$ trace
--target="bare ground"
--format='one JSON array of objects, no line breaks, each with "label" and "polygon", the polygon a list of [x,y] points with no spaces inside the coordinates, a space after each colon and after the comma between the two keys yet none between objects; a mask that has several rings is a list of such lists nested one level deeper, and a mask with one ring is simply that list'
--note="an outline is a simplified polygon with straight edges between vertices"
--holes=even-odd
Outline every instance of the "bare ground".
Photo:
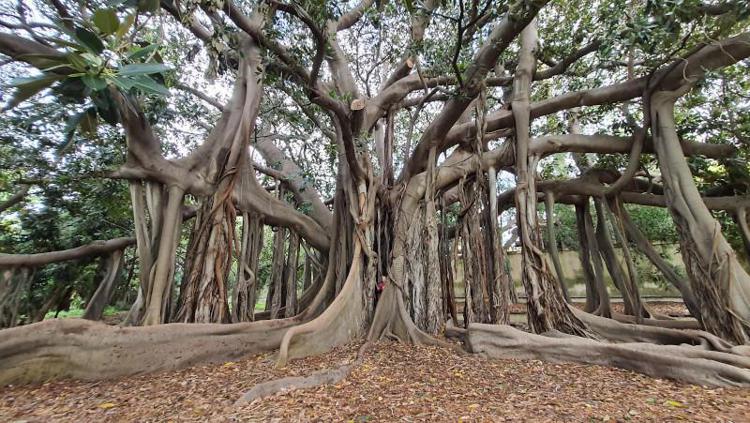
[{"label": "bare ground", "polygon": [[750,390],[732,389],[711,389],[652,378],[624,370],[577,364],[556,365],[535,361],[511,360],[491,360],[469,355],[459,355],[447,349],[436,347],[418,347],[388,342],[376,344],[366,355],[364,362],[339,384],[283,393],[239,407],[233,403],[256,383],[290,375],[303,375],[353,360],[359,345],[340,347],[326,355],[293,361],[286,369],[275,369],[272,355],[251,356],[241,361],[193,367],[188,369],[100,382],[60,381],[41,385],[0,388],[0,421],[355,421],[583,421],[588,422],[663,421],[750,422]]}]

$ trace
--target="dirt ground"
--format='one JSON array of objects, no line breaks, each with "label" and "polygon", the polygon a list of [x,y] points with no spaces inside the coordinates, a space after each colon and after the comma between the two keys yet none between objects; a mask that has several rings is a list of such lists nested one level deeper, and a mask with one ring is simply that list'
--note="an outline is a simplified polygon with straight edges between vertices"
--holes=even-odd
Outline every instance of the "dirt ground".
[{"label": "dirt ground", "polygon": [[532,360],[490,360],[438,347],[419,347],[387,342],[376,344],[366,353],[363,363],[339,384],[283,393],[241,406],[234,406],[235,401],[256,383],[290,375],[306,375],[317,370],[339,365],[353,359],[359,346],[354,344],[338,348],[326,355],[292,361],[285,369],[275,369],[272,354],[252,356],[240,361],[198,366],[187,369],[99,382],[61,381],[31,386],[0,387],[0,421],[19,422],[55,421],[68,422],[99,421],[272,421],[339,421],[356,422],[379,421],[527,421],[531,422],[564,421],[599,422],[654,421],[750,422],[750,389],[712,389],[653,378],[623,370],[580,364],[550,364]]}]

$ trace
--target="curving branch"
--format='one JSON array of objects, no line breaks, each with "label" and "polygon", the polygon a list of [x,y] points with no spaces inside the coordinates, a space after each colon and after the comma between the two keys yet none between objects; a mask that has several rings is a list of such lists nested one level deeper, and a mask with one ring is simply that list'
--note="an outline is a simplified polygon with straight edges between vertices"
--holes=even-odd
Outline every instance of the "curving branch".
[{"label": "curving branch", "polygon": [[340,17],[336,23],[336,31],[342,31],[347,29],[354,25],[363,17],[365,13],[375,2],[374,0],[363,0],[349,11]]},{"label": "curving branch", "polygon": [[271,195],[258,182],[252,167],[249,163],[243,171],[239,183],[235,186],[232,196],[239,210],[259,214],[265,224],[289,228],[298,233],[313,246],[322,251],[328,251],[330,240],[328,231],[309,216],[297,211],[287,203]]},{"label": "curving branch", "polygon": [[461,77],[464,83],[460,94],[450,99],[443,107],[440,113],[424,132],[412,155],[406,162],[399,179],[403,181],[425,169],[429,150],[434,146],[441,152],[446,135],[459,119],[466,109],[483,88],[483,82],[489,70],[494,68],[499,56],[516,37],[532,20],[548,0],[513,3],[503,20],[495,26],[467,69],[463,72]]},{"label": "curving branch", "polygon": [[31,185],[26,184],[22,184],[21,189],[13,194],[6,200],[0,204],[0,213],[6,210],[23,201],[28,194],[31,187]]},{"label": "curving branch", "polygon": [[204,93],[194,88],[181,83],[174,84],[174,88],[184,91],[204,101],[220,111],[224,111],[224,106],[215,99],[208,96]]},{"label": "curving branch", "polygon": [[267,163],[274,167],[274,169],[268,169],[275,172],[278,176],[272,176],[286,183],[297,200],[300,204],[307,203],[311,205],[311,211],[310,216],[325,229],[330,230],[332,223],[332,214],[328,207],[321,201],[321,195],[313,185],[305,179],[302,169],[293,161],[286,156],[273,142],[274,138],[272,134],[264,134],[264,136],[260,136],[253,147],[260,152]]}]

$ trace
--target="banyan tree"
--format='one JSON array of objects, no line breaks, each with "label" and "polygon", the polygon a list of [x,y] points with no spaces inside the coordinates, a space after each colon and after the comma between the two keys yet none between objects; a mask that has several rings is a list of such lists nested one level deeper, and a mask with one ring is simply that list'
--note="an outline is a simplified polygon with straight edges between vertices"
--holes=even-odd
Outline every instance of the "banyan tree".
[{"label": "banyan tree", "polygon": [[[0,381],[5,384],[65,377],[96,379],[169,369],[278,349],[277,365],[356,340],[443,344],[492,357],[537,358],[618,366],[652,375],[711,385],[750,385],[750,275],[740,260],[749,253],[727,235],[750,239],[747,217],[749,106],[750,7],[744,2],[620,0],[589,2],[531,0],[409,1],[145,0],[139,1],[23,0],[2,7],[0,41],[5,91],[3,155],[36,145],[55,150],[63,167],[85,162],[93,170],[78,178],[55,178],[57,190],[88,181],[108,181],[111,191],[74,200],[98,202],[118,191],[129,214],[121,236],[51,251],[10,250],[0,255],[0,325]],[[25,303],[37,274],[47,266],[72,261],[98,263],[84,319],[39,320],[67,294],[65,285],[51,291],[37,307]],[[556,209],[572,209],[586,289],[585,310],[572,307],[556,240]],[[642,299],[635,256],[643,254],[682,297],[693,318],[676,320],[653,313]],[[629,213],[633,204],[668,209],[686,274],[668,264]],[[4,193],[0,211],[9,219],[51,184],[49,175],[18,173],[3,173]],[[120,327],[97,323],[126,272],[138,283],[126,320]],[[506,258],[510,242],[520,246],[520,280],[511,279]],[[525,302],[528,331],[510,325],[511,304]],[[624,314],[612,309],[605,275],[623,299]],[[541,170],[555,159],[566,169],[555,177]],[[464,300],[459,310],[454,283],[460,273]],[[706,168],[722,175],[712,183],[705,178]]]}]

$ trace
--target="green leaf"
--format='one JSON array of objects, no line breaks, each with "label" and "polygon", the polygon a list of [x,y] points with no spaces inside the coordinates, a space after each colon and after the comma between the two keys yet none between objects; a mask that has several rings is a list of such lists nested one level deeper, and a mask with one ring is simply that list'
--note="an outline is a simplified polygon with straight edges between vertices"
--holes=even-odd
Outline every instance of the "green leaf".
[{"label": "green leaf", "polygon": [[104,45],[98,36],[92,32],[84,28],[77,27],[75,32],[76,37],[84,47],[94,53],[99,54],[104,50]]},{"label": "green leaf", "polygon": [[128,15],[119,27],[116,32],[116,36],[118,40],[125,36],[134,23],[136,18],[136,14],[134,13]]},{"label": "green leaf", "polygon": [[148,56],[159,48],[159,44],[151,44],[147,46],[138,49],[127,56],[127,60],[134,61]]},{"label": "green leaf", "polygon": [[106,88],[107,84],[106,80],[103,79],[96,76],[87,75],[82,77],[83,82],[93,91],[98,91]]},{"label": "green leaf", "polygon": [[67,55],[68,61],[73,68],[79,71],[84,72],[87,70],[88,64],[84,58],[80,55],[76,53],[71,53]]},{"label": "green leaf", "polygon": [[160,6],[160,1],[158,0],[138,0],[138,11],[143,12],[154,12],[158,10]]},{"label": "green leaf", "polygon": [[42,75],[24,78],[17,78],[12,80],[9,85],[13,86],[16,88],[11,99],[4,108],[4,110],[9,110],[38,93],[44,89],[49,87],[55,82],[63,78],[63,75],[51,74],[40,74]]},{"label": "green leaf", "polygon": [[145,93],[150,94],[154,94],[166,96],[170,94],[168,89],[164,86],[158,83],[151,78],[145,75],[137,76],[132,78],[134,83],[134,87],[140,90]]},{"label": "green leaf", "polygon": [[124,91],[128,91],[134,87],[134,83],[133,80],[127,77],[115,76],[113,79],[113,81],[118,88]]},{"label": "green leaf", "polygon": [[139,75],[145,75],[149,74],[160,73],[170,70],[169,66],[159,63],[147,63],[145,64],[130,64],[121,66],[118,70],[118,74],[126,76]]},{"label": "green leaf", "polygon": [[113,9],[100,9],[94,12],[93,19],[94,25],[104,34],[109,35],[115,33],[118,29],[120,24],[117,15],[116,11]]}]

